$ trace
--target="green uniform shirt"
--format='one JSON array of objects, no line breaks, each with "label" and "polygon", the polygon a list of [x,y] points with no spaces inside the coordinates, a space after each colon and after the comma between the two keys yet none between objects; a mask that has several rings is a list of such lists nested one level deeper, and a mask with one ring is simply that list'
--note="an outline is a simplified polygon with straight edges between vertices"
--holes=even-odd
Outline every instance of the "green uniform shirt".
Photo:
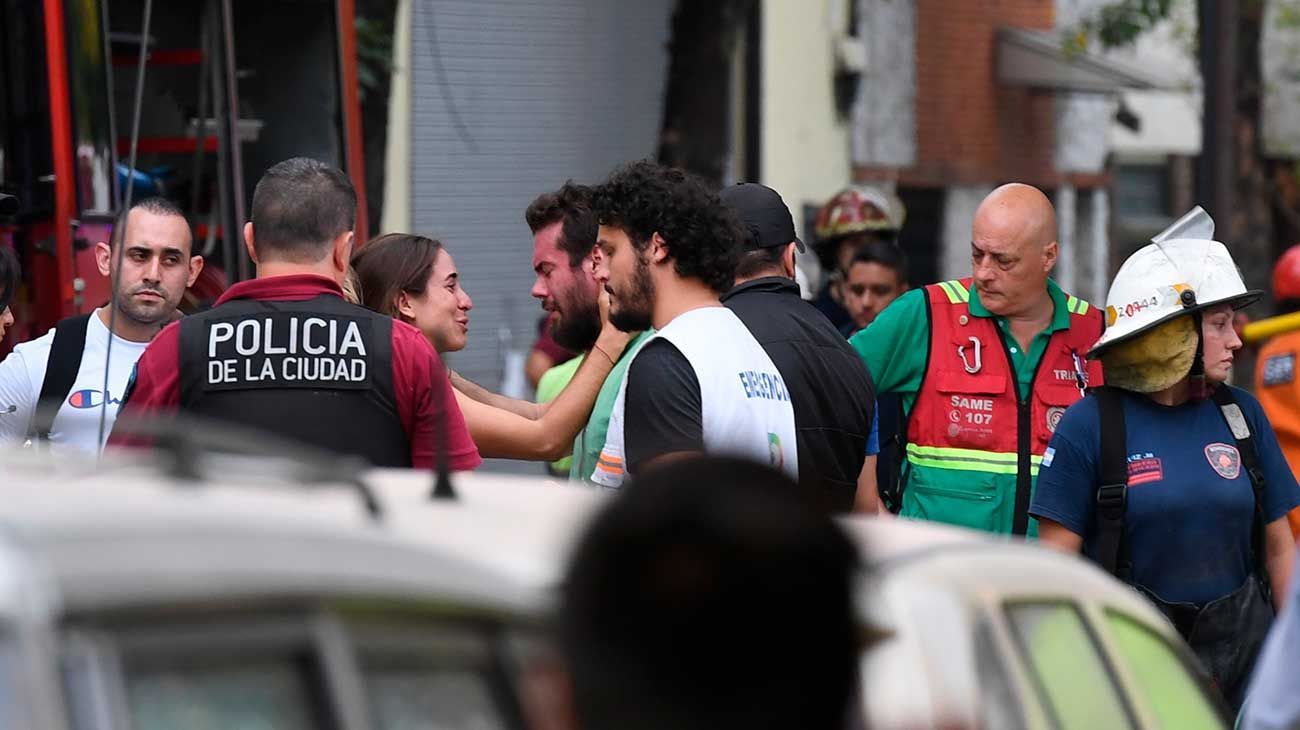
[{"label": "green uniform shirt", "polygon": [[591,479],[602,448],[605,443],[610,416],[628,366],[636,353],[654,331],[649,330],[641,333],[631,340],[603,383],[586,426],[575,439],[569,476],[570,480],[594,484]]},{"label": "green uniform shirt", "polygon": [[[924,378],[931,336],[924,288],[906,293],[889,305],[872,324],[852,337],[850,343],[864,361],[879,392],[900,394],[905,411],[909,416]],[[1012,335],[1007,319],[992,314],[980,301],[974,285],[970,286],[968,307],[972,316],[993,319],[1011,357],[1021,398],[1028,398],[1035,372],[1053,333],[1070,328],[1070,316],[1066,295],[1054,281],[1049,278],[1047,288],[1054,305],[1053,318],[1048,328],[1036,335],[1025,353]],[[959,493],[968,473],[962,471],[926,468],[925,482]],[[998,493],[1012,495],[1010,499],[1001,501],[996,509],[1005,514],[1005,527],[999,532],[1010,532],[1016,482],[1016,474],[996,475]],[[915,499],[908,496],[914,466],[905,462],[902,469],[904,492],[903,516],[921,516]],[[973,525],[981,520],[965,520],[957,516],[952,523]],[[1037,534],[1037,522],[1031,519],[1029,533]],[[967,509],[968,502],[959,509]]]},{"label": "green uniform shirt", "polygon": [[[555,399],[573,378],[584,359],[584,355],[579,355],[547,370],[539,380],[536,391],[536,402],[545,403]],[[565,474],[571,469],[572,455],[549,463],[552,474],[559,475]]]}]

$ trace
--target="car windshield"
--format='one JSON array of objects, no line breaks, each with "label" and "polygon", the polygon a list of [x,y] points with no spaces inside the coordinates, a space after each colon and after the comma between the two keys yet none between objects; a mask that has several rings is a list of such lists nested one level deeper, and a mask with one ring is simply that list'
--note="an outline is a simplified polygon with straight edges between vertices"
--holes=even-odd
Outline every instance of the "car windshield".
[{"label": "car windshield", "polygon": [[1223,725],[1211,700],[1170,643],[1135,619],[1117,612],[1108,612],[1106,616],[1106,629],[1114,640],[1114,645],[1136,680],[1136,692],[1159,720],[1161,727],[1175,727],[1190,730],[1216,730]]},{"label": "car windshield", "polygon": [[22,727],[31,722],[27,714],[26,693],[22,686],[22,680],[19,668],[19,656],[12,637],[8,632],[0,630],[0,727]]},{"label": "car windshield", "polygon": [[506,726],[494,697],[491,680],[485,668],[470,666],[449,666],[412,657],[373,655],[363,659],[362,667],[375,730],[503,730]]},{"label": "car windshield", "polygon": [[128,703],[134,727],[138,730],[169,730],[177,728],[192,730],[223,730],[227,728],[274,728],[278,730],[308,730],[323,726],[313,688],[311,662],[304,657],[286,656],[242,657],[236,660],[214,660],[192,657],[153,661],[128,667],[126,679]]},{"label": "car windshield", "polygon": [[315,616],[291,613],[259,617],[162,621],[143,626],[137,623],[73,630],[66,645],[65,678],[77,727],[94,727],[105,718],[102,693],[121,696],[133,730],[223,730],[230,728],[292,730],[339,727],[338,718],[369,717],[374,730],[496,730],[510,727],[517,714],[508,680],[495,656],[493,634],[478,625],[371,612],[346,616],[329,612]]},{"label": "car windshield", "polygon": [[1009,604],[1007,614],[1023,656],[1044,703],[1061,730],[1088,730],[1092,728],[1131,728],[1132,724],[1105,659],[1079,611],[1074,605],[1064,602]]}]

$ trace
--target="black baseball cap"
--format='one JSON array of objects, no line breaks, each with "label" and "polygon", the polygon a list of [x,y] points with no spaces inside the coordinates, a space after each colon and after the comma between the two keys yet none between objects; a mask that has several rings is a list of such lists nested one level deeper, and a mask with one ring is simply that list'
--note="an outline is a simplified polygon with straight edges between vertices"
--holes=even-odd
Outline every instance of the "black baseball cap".
[{"label": "black baseball cap", "polygon": [[722,202],[737,211],[748,233],[742,248],[747,251],[786,245],[793,241],[800,252],[806,251],[803,242],[797,237],[791,213],[781,197],[775,190],[757,183],[741,183],[724,188],[720,194]]}]

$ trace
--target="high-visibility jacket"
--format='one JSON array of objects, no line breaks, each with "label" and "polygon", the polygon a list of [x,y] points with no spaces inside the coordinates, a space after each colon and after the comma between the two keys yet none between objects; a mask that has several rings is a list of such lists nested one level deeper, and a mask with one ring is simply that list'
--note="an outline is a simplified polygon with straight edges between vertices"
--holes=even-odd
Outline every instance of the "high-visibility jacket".
[{"label": "high-visibility jacket", "polygon": [[[1300,331],[1293,331],[1271,338],[1261,350],[1255,375],[1255,392],[1272,426],[1285,457],[1293,473],[1300,475],[1300,384],[1296,377],[1297,358],[1300,353]],[[1287,514],[1293,535],[1300,536],[1300,507]]]},{"label": "high-visibility jacket", "polygon": [[1029,398],[1022,401],[1010,354],[993,318],[974,316],[969,309],[969,279],[926,286],[930,323],[929,363],[909,418],[902,514],[999,533],[1036,534],[1036,526],[1029,526],[1028,508],[1034,482],[1050,438],[1066,408],[1082,397],[1081,385],[1101,385],[1101,363],[1086,361],[1085,354],[1102,332],[1101,312],[1073,296],[1067,297],[1070,327],[1052,334],[1036,369]]}]

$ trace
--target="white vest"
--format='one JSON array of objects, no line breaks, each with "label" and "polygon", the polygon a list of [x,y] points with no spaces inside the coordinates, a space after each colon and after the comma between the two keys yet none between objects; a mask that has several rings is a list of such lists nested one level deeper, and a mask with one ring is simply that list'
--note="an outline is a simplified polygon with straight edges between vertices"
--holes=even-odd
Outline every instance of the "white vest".
[{"label": "white vest", "polygon": [[[706,453],[741,457],[782,470],[792,478],[797,478],[798,470],[794,413],[787,389],[775,365],[739,318],[729,308],[718,306],[692,310],[678,316],[649,339],[664,338],[676,346],[693,368],[700,386],[704,448]],[[626,475],[624,428],[624,415],[627,380],[626,372],[610,416],[606,441],[591,481],[609,488],[620,488]]]}]

